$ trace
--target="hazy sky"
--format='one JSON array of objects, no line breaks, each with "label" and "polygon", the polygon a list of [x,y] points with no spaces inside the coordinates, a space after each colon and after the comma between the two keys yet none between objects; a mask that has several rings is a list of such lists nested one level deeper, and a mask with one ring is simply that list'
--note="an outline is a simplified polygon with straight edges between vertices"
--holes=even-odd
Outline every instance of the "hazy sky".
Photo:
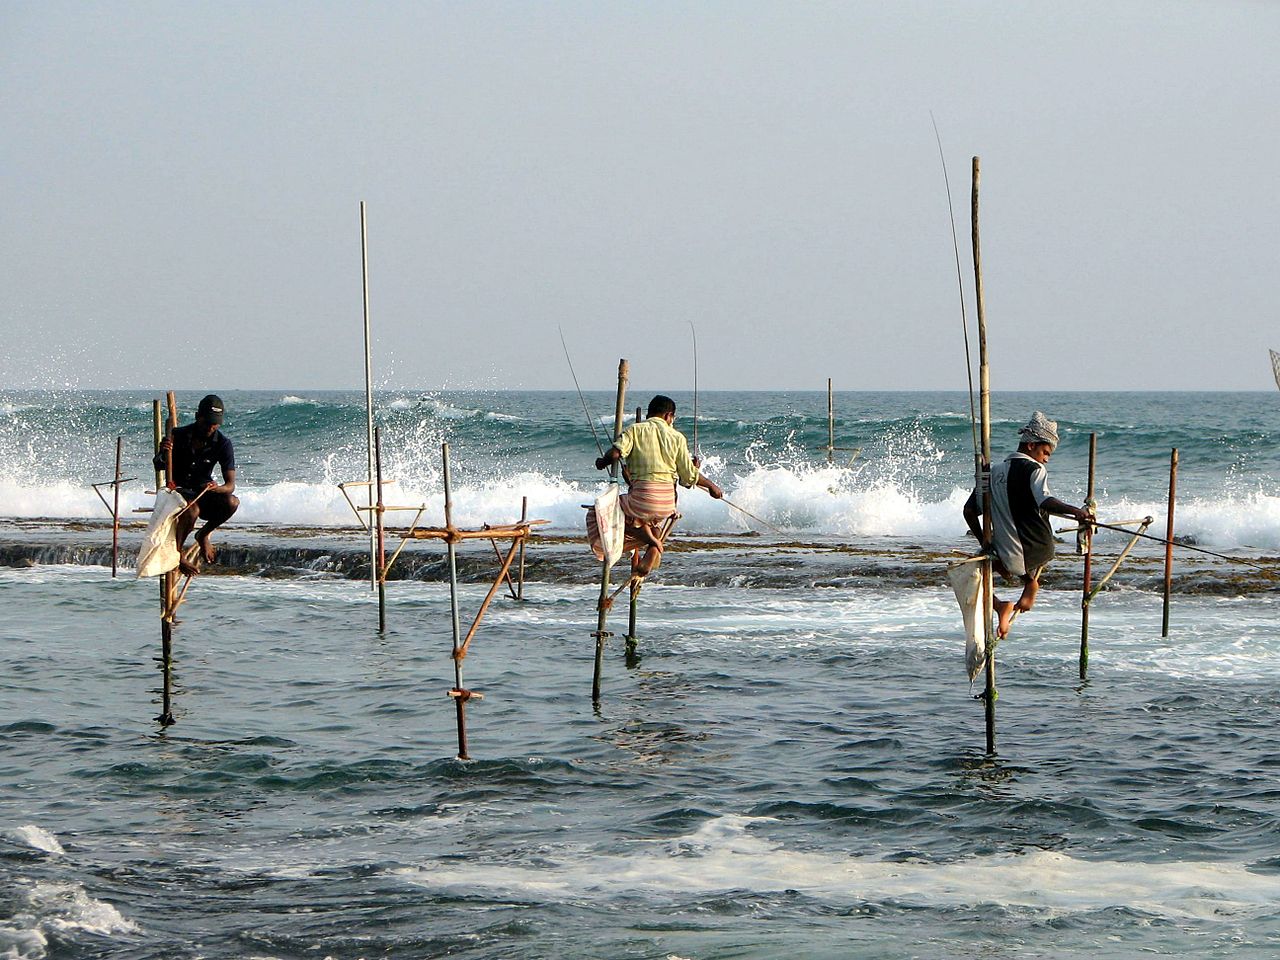
[{"label": "hazy sky", "polygon": [[363,385],[359,201],[367,201],[375,380],[386,388],[571,388],[556,328],[562,325],[584,388],[611,386],[619,356],[629,357],[637,382],[676,390],[692,385],[689,325],[696,324],[703,389],[864,389],[963,389],[965,382],[960,306],[944,183],[929,112],[943,135],[962,248],[965,290],[973,322],[969,221],[970,157],[982,157],[982,257],[995,389],[1273,389],[1266,351],[1280,342],[1280,2],[793,2],[103,3],[6,0],[0,7],[0,173],[4,187],[0,387],[348,388]]}]

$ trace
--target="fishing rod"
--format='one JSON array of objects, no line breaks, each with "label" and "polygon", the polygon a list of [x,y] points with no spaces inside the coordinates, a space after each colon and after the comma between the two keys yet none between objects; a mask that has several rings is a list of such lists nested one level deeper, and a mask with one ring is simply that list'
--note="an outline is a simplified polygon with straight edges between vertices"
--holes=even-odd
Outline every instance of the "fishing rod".
[{"label": "fishing rod", "polygon": [[721,503],[727,504],[738,512],[743,513],[748,516],[758,524],[762,524],[774,532],[782,536],[786,536],[786,532],[778,529],[770,522],[762,517],[755,516],[749,509],[743,509],[727,497],[721,497]]},{"label": "fishing rod", "polygon": [[698,405],[698,356],[696,330],[692,321],[687,321],[691,329],[693,350],[693,415],[694,419],[693,428],[693,457],[701,459],[698,437],[699,420]]},{"label": "fishing rod", "polygon": [[979,441],[977,431],[977,418],[974,395],[971,352],[968,334],[967,317],[963,287],[962,272],[949,179],[941,139],[933,113],[929,111],[938,146],[946,190],[957,273],[966,359],[966,367],[975,459],[979,456]]},{"label": "fishing rod", "polygon": [[[1231,562],[1250,566],[1271,573],[1273,569],[1244,559],[1223,554],[1160,537],[1131,530],[1121,526],[1094,521],[1090,521],[1090,525],[1100,528],[1159,543],[1193,551]],[[1066,528],[1056,532],[1063,533],[1072,532],[1080,528]]]},{"label": "fishing rod", "polygon": [[604,457],[604,450],[595,427],[595,423],[588,408],[586,401],[578,382],[563,333],[562,328],[558,325],[558,329],[564,352],[575,386],[594,438],[600,456]]}]

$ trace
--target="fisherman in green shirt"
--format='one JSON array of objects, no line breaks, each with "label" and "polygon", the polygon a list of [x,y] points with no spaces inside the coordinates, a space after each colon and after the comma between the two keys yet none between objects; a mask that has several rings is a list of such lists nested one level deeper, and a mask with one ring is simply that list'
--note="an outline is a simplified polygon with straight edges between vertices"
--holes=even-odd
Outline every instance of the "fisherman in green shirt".
[{"label": "fisherman in green shirt", "polygon": [[595,462],[597,470],[606,469],[619,459],[624,459],[630,478],[629,492],[618,499],[627,518],[627,549],[646,548],[644,558],[636,566],[637,572],[644,575],[657,568],[664,547],[658,532],[661,524],[676,511],[676,482],[687,488],[703,487],[713,499],[722,499],[723,491],[716,483],[701,474],[699,461],[690,456],[686,437],[673,427],[677,407],[672,398],[658,394],[649,403],[646,420],[633,424],[607,452]]}]

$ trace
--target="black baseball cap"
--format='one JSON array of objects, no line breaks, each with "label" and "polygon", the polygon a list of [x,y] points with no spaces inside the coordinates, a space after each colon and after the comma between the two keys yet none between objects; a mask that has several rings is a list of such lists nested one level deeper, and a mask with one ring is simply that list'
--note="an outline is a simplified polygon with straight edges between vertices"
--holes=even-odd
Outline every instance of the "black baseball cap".
[{"label": "black baseball cap", "polygon": [[211,394],[206,396],[199,402],[196,418],[206,423],[218,425],[222,423],[224,418],[224,404],[220,397]]}]

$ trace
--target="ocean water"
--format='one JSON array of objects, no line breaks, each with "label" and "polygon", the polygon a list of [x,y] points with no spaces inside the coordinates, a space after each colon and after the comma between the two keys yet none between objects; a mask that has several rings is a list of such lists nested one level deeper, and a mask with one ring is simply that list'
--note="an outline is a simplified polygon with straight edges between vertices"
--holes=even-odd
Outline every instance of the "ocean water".
[{"label": "ocean water", "polygon": [[[1055,494],[1081,500],[1088,432],[1097,431],[1102,518],[1163,517],[1170,447],[1180,448],[1178,536],[1268,570],[1180,552],[1170,637],[1160,638],[1159,548],[1143,545],[1092,610],[1090,679],[1077,678],[1079,561],[1064,542],[1040,602],[1001,646],[998,754],[985,755],[982,708],[964,674],[958,611],[940,576],[945,552],[967,550],[959,513],[973,463],[963,394],[837,394],[837,445],[863,448],[853,464],[825,464],[825,394],[703,394],[699,443],[730,498],[785,532],[779,534],[697,494],[682,499],[681,537],[640,599],[637,654],[608,642],[600,704],[590,702],[596,566],[572,538],[597,483],[592,436],[575,394],[390,394],[379,398],[388,466],[404,497],[439,522],[439,442],[450,441],[462,524],[513,519],[523,495],[556,536],[532,544],[525,603],[498,595],[465,663],[471,761],[456,760],[448,593],[436,547],[409,546],[402,578],[389,585],[386,633],[356,559],[367,546],[334,484],[364,474],[363,398],[357,394],[226,393],[244,509],[222,535],[224,574],[197,579],[175,634],[175,726],[159,728],[156,587],[104,568],[105,510],[85,484],[111,477],[116,433],[125,435],[127,476],[149,477],[150,397],[143,394],[4,394],[0,403],[0,719],[0,958],[774,958],[1275,956],[1280,948],[1280,594],[1271,571],[1280,547],[1277,396],[1269,394],[1069,394],[996,396],[996,450],[1007,448],[1033,407],[1059,418],[1064,439],[1049,468]],[[482,601],[493,563],[487,545],[464,550],[463,626]],[[150,502],[139,481],[127,487],[127,510]],[[603,420],[608,397],[590,394],[593,413]],[[1121,538],[1098,538],[1111,557]]]}]

